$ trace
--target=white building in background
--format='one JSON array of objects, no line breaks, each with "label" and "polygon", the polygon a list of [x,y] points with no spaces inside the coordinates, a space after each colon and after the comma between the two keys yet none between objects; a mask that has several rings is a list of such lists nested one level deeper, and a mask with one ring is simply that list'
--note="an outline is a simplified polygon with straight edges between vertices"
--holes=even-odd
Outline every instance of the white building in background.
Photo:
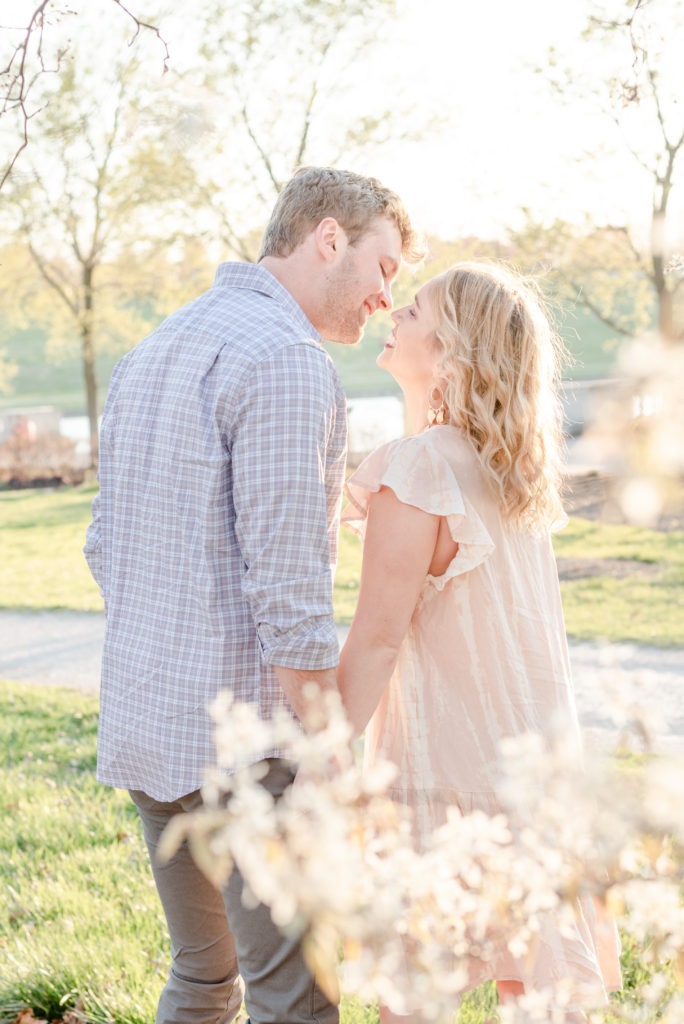
[{"label": "white building in background", "polygon": [[60,429],[61,434],[75,443],[75,455],[77,460],[87,465],[90,458],[90,428],[88,416],[71,416],[62,418]]},{"label": "white building in background", "polygon": [[380,396],[382,397],[348,399],[349,461],[351,465],[357,464],[360,459],[379,445],[403,436],[406,429],[404,403],[402,398],[397,396]]},{"label": "white building in background", "polygon": [[[349,398],[347,403],[349,430],[349,462],[353,467],[367,454],[380,445],[405,435],[406,425],[403,397],[389,396]],[[613,391],[618,381],[595,381],[565,382],[563,389],[566,431],[574,440],[580,435],[586,422],[591,419],[597,403]],[[51,407],[43,407],[33,410],[13,410],[9,413],[0,413],[0,434],[2,429],[3,420],[23,414],[42,432],[46,430],[57,431],[75,443],[77,458],[87,460],[89,456],[89,422],[87,416],[60,417],[59,412]]]},{"label": "white building in background", "polygon": [[[348,400],[349,443],[350,463],[355,464],[363,457],[379,445],[404,435],[405,431],[405,419],[403,398],[396,396],[381,396],[370,398],[353,398]],[[61,434],[75,443],[77,457],[89,455],[89,422],[87,416],[71,416],[61,418],[58,429]]]}]

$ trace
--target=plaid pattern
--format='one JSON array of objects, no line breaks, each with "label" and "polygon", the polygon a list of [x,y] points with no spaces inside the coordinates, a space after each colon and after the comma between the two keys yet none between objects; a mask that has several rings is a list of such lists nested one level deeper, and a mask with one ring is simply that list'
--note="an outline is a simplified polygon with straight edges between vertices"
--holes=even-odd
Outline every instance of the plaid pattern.
[{"label": "plaid pattern", "polygon": [[207,707],[221,688],[231,688],[237,700],[256,703],[265,718],[274,706],[286,704],[271,665],[320,670],[337,664],[338,648],[332,613],[332,573],[337,554],[338,516],[346,453],[346,404],[339,378],[312,325],[289,293],[262,266],[222,263],[212,289],[173,315],[115,366],[101,426],[99,487],[84,552],[105,600],[106,626],[102,668],[98,779],[107,784],[139,790],[166,802],[199,788],[214,751]]}]

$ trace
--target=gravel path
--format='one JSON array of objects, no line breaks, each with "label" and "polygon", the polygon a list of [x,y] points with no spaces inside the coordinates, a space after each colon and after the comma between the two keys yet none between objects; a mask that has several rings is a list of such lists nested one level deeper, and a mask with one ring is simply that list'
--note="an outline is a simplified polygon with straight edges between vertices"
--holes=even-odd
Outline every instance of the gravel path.
[{"label": "gravel path", "polygon": [[[637,718],[651,728],[656,738],[656,749],[670,753],[684,754],[684,648],[666,650],[620,644],[605,647],[589,643],[572,643],[570,649],[580,718],[589,745],[613,745],[624,729],[634,737]],[[97,692],[104,620],[100,613],[50,612],[28,613],[0,612],[0,678]],[[341,641],[347,630],[341,626],[338,631]]]}]

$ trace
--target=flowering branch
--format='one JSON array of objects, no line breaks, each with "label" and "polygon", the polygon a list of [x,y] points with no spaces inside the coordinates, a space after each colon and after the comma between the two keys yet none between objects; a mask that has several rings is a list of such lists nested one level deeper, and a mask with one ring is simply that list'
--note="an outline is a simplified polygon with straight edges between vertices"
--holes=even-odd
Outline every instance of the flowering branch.
[{"label": "flowering branch", "polygon": [[[640,946],[646,974],[666,963],[684,963],[684,909],[679,898],[684,872],[681,855],[684,827],[679,790],[679,766],[657,758],[637,772],[620,772],[612,762],[578,772],[576,743],[527,735],[502,743],[501,813],[449,809],[442,827],[418,840],[409,811],[391,800],[394,766],[377,763],[371,773],[363,774],[349,745],[351,730],[340,708],[331,707],[328,725],[320,734],[306,736],[286,713],[268,724],[251,705],[234,704],[227,695],[215,705],[217,764],[203,789],[204,809],[172,820],[158,852],[163,859],[186,840],[202,869],[220,886],[237,865],[253,899],[270,907],[273,920],[287,934],[301,937],[305,955],[325,990],[337,997],[339,951],[344,952],[343,985],[364,1001],[377,998],[396,1013],[437,1018],[454,1005],[455,994],[488,975],[493,954],[504,947],[531,975],[525,998],[515,1007],[501,1007],[501,1021],[507,1024],[566,1021],[564,1008],[576,1000],[578,980],[558,978],[551,988],[535,987],[535,963],[552,935],[572,934],[577,912],[602,915],[607,907]],[[295,784],[276,802],[260,784],[259,751],[275,745],[300,767]],[[644,1002],[667,1021],[680,1021],[681,1001],[657,984],[633,994],[637,1003],[611,1006],[615,1020],[644,1022]]]}]

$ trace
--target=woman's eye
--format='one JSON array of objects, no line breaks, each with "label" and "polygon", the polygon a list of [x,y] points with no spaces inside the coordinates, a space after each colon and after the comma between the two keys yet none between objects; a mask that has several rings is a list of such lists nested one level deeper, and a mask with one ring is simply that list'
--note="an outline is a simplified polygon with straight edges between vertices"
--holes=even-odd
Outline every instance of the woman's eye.
[{"label": "woman's eye", "polygon": [[417,315],[415,310],[413,307],[409,307],[409,308],[408,312],[410,317],[415,319]]}]

